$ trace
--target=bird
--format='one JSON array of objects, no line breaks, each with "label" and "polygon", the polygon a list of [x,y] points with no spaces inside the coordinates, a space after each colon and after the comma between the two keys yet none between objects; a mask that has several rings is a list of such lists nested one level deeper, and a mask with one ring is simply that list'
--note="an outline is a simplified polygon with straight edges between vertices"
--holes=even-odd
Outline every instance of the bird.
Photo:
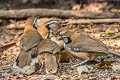
[{"label": "bird", "polygon": [[[58,40],[56,35],[58,34],[62,25],[65,25],[69,22],[59,19],[52,19],[46,22],[42,25],[41,24],[38,28],[38,31],[42,36],[44,39],[51,39],[51,40],[56,42],[59,46],[61,49],[61,51],[64,47],[64,43],[65,42],[61,41]],[[61,54],[57,54],[57,56],[59,59],[59,61],[64,62],[68,62],[68,57],[65,55],[68,55],[64,52],[66,51],[62,51],[62,52],[59,53]]]},{"label": "bird", "polygon": [[41,25],[39,25],[37,30],[39,33],[39,35],[40,33],[44,40],[45,39],[50,38],[49,35],[50,33],[54,33],[54,34],[58,33],[60,28],[61,28],[61,26],[66,24],[67,22],[68,21],[64,21],[60,19],[52,19],[48,21]]},{"label": "bird", "polygon": [[[50,34],[50,38],[52,41],[56,42],[59,46],[60,47],[60,51],[59,54],[57,54],[57,57],[58,57],[58,62],[63,62],[64,63],[64,62],[69,62],[69,60],[71,56],[67,53],[67,51],[64,49],[64,41],[60,39],[61,37],[59,37],[59,34],[52,34],[52,33]],[[59,39],[60,39],[60,40]]]},{"label": "bird", "polygon": [[71,35],[71,31],[66,32],[68,31],[62,33],[61,31],[60,35],[62,36],[62,40],[64,41],[64,47],[66,51],[69,51],[67,52],[76,58],[81,59],[79,60],[84,60],[79,64],[82,65],[88,62],[89,61],[93,61],[96,57],[101,56],[106,56],[112,54],[118,56],[120,56],[120,54],[111,50],[101,41],[97,39],[91,37],[87,35],[77,32],[72,32],[72,33]]},{"label": "bird", "polygon": [[18,43],[17,43],[20,48],[20,53],[17,58],[16,61],[16,65],[21,68],[22,68],[27,65],[30,65],[31,61],[31,59],[37,57],[37,47],[36,47],[43,39],[41,35],[37,32],[37,26],[38,28],[37,21],[38,17],[31,17],[27,19],[25,25],[24,32],[23,33],[18,40]]},{"label": "bird", "polygon": [[[42,41],[43,45],[42,46],[44,46],[45,48],[42,48],[43,50],[46,49],[46,47],[48,47],[49,46],[49,48],[48,49],[52,49],[52,46],[57,45],[58,46],[58,44],[54,44],[55,42],[53,42],[53,40],[51,39],[51,36],[50,36],[51,34],[57,34],[59,31],[60,28],[61,28],[61,25],[63,25],[66,24],[68,22],[62,21],[61,19],[52,19],[46,22],[44,24],[38,26],[38,29],[37,30],[41,36],[43,37],[44,41]],[[57,70],[58,68],[58,58],[59,58],[59,56],[57,56],[58,54],[53,55],[53,54],[50,54],[50,52],[47,53],[43,51],[44,53],[41,54],[41,52],[39,52],[39,51],[41,51],[41,48],[38,47],[38,54],[40,54],[37,57],[38,58],[38,63],[42,65],[41,67],[40,70],[42,70],[44,64],[43,63],[45,62],[45,66],[46,66],[46,72],[48,75],[49,73],[56,73]],[[46,44],[47,42],[46,42],[46,39],[50,39],[49,41],[47,40],[50,43]],[[53,42],[54,45],[51,45],[51,43],[50,42]],[[48,45],[50,44],[51,46]],[[50,40],[52,40],[52,41],[50,41]],[[46,45],[44,45],[45,43]],[[60,46],[58,48],[61,47]],[[40,44],[41,45],[41,43]],[[58,51],[59,52],[59,50]],[[45,42],[44,42],[45,41]],[[55,48],[55,47],[54,47]],[[48,50],[49,51],[49,50]],[[55,51],[54,51],[55,52]],[[50,71],[51,70],[51,71]]]},{"label": "bird", "polygon": [[56,56],[57,53],[60,52],[60,48],[57,44],[57,43],[49,39],[45,39],[43,40],[42,40],[38,46],[38,55],[41,55],[39,56],[41,57],[37,56],[40,58],[38,59],[39,63],[41,63],[42,64],[44,60],[45,64],[46,72],[47,74],[56,73],[58,69],[59,66],[57,57]]}]

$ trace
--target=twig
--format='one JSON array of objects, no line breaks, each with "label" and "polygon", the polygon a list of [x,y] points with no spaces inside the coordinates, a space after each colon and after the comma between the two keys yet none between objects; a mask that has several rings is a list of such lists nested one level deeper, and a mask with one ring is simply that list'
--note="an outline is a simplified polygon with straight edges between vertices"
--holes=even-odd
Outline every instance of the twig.
[{"label": "twig", "polygon": [[17,42],[14,40],[12,41],[11,41],[1,46],[0,47],[1,48],[2,48],[15,44]]},{"label": "twig", "polygon": [[113,18],[109,19],[84,19],[72,20],[65,20],[69,22],[69,24],[85,24],[98,23],[113,23],[120,22],[120,18],[112,19]]},{"label": "twig", "polygon": [[0,18],[17,18],[15,19],[26,18],[32,16],[48,17],[53,17],[68,18],[72,18],[70,17],[79,18],[116,18],[120,17],[120,13],[106,12],[100,13],[96,13],[87,11],[83,11],[82,9],[82,11],[68,10],[53,9],[23,9],[21,10],[0,10]]},{"label": "twig", "polygon": [[[120,22],[120,18],[112,19],[113,18],[109,19],[80,19],[74,20],[76,19],[71,20],[67,19],[65,20],[68,21],[68,24],[85,24],[98,23],[115,23]],[[9,25],[8,24],[7,29],[23,29],[25,26],[25,24],[14,24],[13,25]],[[49,20],[50,19],[45,19],[45,21],[42,20],[44,19],[40,20],[39,19],[39,23],[40,25],[44,23],[44,22]]]}]

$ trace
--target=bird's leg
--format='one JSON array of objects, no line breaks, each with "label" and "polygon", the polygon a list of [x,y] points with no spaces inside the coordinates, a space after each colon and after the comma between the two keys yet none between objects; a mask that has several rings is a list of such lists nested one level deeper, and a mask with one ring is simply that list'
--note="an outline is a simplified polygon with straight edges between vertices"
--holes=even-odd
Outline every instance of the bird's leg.
[{"label": "bird's leg", "polygon": [[39,70],[39,71],[43,71],[42,70],[44,66],[44,61],[41,61],[41,66]]},{"label": "bird's leg", "polygon": [[73,68],[78,66],[86,64],[89,60],[85,60],[80,63],[72,66]]},{"label": "bird's leg", "polygon": [[45,55],[43,54],[41,54],[37,56],[38,60],[39,68],[40,73],[41,72],[44,66],[45,59]]},{"label": "bird's leg", "polygon": [[81,62],[80,65],[83,65],[89,61],[90,60],[85,60]]}]

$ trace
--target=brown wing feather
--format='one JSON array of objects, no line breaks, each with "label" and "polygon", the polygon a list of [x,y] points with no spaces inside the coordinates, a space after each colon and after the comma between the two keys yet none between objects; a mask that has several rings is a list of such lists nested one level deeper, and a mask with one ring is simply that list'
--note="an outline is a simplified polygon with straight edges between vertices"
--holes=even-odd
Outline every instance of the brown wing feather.
[{"label": "brown wing feather", "polygon": [[25,33],[23,37],[21,38],[20,43],[20,47],[25,51],[27,51],[32,48],[36,46],[40,43],[41,40],[43,40],[41,36],[38,32],[34,32],[30,31],[26,33]]},{"label": "brown wing feather", "polygon": [[56,45],[58,44],[53,41],[48,39],[45,40],[41,41],[38,47],[38,53],[41,53],[46,52],[53,53],[51,52],[57,49],[60,49],[58,45]]},{"label": "brown wing feather", "polygon": [[80,35],[78,39],[70,44],[68,45],[72,48],[77,48],[81,49],[81,52],[83,49],[83,52],[97,52],[108,53],[108,49],[107,48],[101,41],[93,39],[87,36],[82,34],[83,35]]}]

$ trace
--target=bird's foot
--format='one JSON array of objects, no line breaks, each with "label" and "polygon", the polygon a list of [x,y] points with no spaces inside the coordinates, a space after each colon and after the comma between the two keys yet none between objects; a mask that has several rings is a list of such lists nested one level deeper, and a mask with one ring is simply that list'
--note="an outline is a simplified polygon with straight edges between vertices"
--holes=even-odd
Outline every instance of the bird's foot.
[{"label": "bird's foot", "polygon": [[104,59],[109,58],[111,57],[109,56],[101,56],[100,58],[100,62],[104,61]]},{"label": "bird's foot", "polygon": [[39,70],[41,72],[44,66],[44,62],[41,62],[41,66]]}]

